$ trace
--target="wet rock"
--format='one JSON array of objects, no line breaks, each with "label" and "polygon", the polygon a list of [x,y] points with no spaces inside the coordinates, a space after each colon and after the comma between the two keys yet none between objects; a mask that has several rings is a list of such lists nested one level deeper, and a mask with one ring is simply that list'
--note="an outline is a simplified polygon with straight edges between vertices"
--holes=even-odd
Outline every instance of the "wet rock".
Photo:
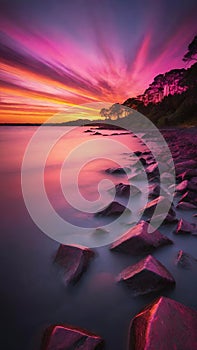
[{"label": "wet rock", "polygon": [[[170,212],[168,213],[175,217],[176,216],[175,212],[173,208],[173,204],[168,200],[169,199],[163,196],[160,196],[156,198],[148,203],[147,203],[145,207],[141,209],[141,213],[142,212],[146,215],[148,215],[153,214],[153,213],[157,207],[158,213],[159,214],[163,213],[167,210]],[[158,207],[159,204],[159,209]]]},{"label": "wet rock", "polygon": [[196,180],[193,180],[193,178],[189,181],[190,180],[185,180],[180,183],[176,186],[176,191],[182,193],[184,193],[188,191],[188,190],[195,191],[196,193],[197,189],[197,184]]},{"label": "wet rock", "polygon": [[191,179],[193,177],[197,176],[197,169],[191,169],[185,170],[185,168],[183,172],[179,173],[178,178],[179,179],[182,181],[187,179]]},{"label": "wet rock", "polygon": [[[143,254],[161,246],[174,243],[170,240],[170,239],[162,234],[157,230],[151,233],[148,232],[149,223],[144,221],[140,221],[140,222],[129,230],[124,234],[121,236],[113,243],[112,244],[110,249],[116,251],[120,251],[132,254],[134,255],[139,254]],[[150,226],[153,230],[154,230],[152,226]]]},{"label": "wet rock", "polygon": [[149,198],[155,198],[159,196],[160,194],[161,189],[159,184],[153,184],[149,186]]},{"label": "wet rock", "polygon": [[177,209],[188,210],[193,210],[197,209],[197,207],[195,205],[188,202],[186,202],[182,201],[178,203],[176,207]]},{"label": "wet rock", "polygon": [[94,251],[86,247],[75,245],[65,245],[61,244],[58,250],[55,258],[55,262],[64,268],[64,281],[66,284],[71,283],[76,283],[80,278],[87,268],[90,262],[90,260],[94,255]]},{"label": "wet rock", "polygon": [[193,233],[197,232],[197,225],[192,223],[190,223],[183,219],[180,219],[177,226],[176,230],[173,232],[176,234],[184,234]]},{"label": "wet rock", "polygon": [[134,152],[137,157],[141,156],[143,153],[140,151],[136,151]]},{"label": "wet rock", "polygon": [[115,186],[116,192],[117,195],[119,196],[130,197],[130,195],[132,196],[136,196],[138,194],[142,192],[135,186],[121,183],[120,183]]},{"label": "wet rock", "polygon": [[159,170],[158,169],[158,163],[156,163],[149,165],[146,169],[146,173],[149,175],[154,176],[158,175]]},{"label": "wet rock", "polygon": [[117,280],[121,283],[121,281],[127,284],[131,289],[134,295],[141,295],[150,293],[158,291],[168,287],[171,287],[175,285],[175,281],[173,277],[167,269],[156,259],[150,255],[145,258],[141,260],[137,263],[124,269],[119,275]]},{"label": "wet rock", "polygon": [[197,162],[195,160],[191,159],[188,160],[187,160],[180,162],[176,163],[176,170],[177,172],[188,169],[196,169],[197,167]]},{"label": "wet rock", "polygon": [[160,297],[147,306],[139,313],[135,316],[131,322],[129,331],[128,350],[174,350],[172,349],[181,350],[193,350],[197,349],[197,312],[171,299],[164,297]]},{"label": "wet rock", "polygon": [[197,267],[197,259],[194,258],[194,257],[187,253],[182,250],[179,250],[178,255],[177,253],[176,262],[175,260],[176,265],[186,269],[190,269],[195,266]]},{"label": "wet rock", "polygon": [[183,181],[176,186],[176,191],[182,193],[186,192],[187,188],[188,190],[188,185],[189,181],[187,180],[185,180]]},{"label": "wet rock", "polygon": [[100,350],[104,349],[104,342],[101,337],[84,330],[65,325],[54,325],[47,328],[42,339],[41,350],[73,350],[77,349],[84,350]]},{"label": "wet rock", "polygon": [[109,168],[104,171],[107,173],[112,174],[116,174],[125,175],[129,172],[130,174],[131,170],[129,167],[123,167],[125,168],[118,167],[120,168]]},{"label": "wet rock", "polygon": [[192,204],[197,205],[197,197],[196,193],[187,191],[187,192],[183,194],[179,202],[188,202]]},{"label": "wet rock", "polygon": [[146,159],[144,157],[140,157],[139,159],[140,163],[144,166],[147,164]]},{"label": "wet rock", "polygon": [[106,208],[96,213],[95,216],[101,216],[106,217],[113,216],[117,216],[121,215],[124,211],[128,213],[132,212],[126,207],[118,202],[114,201],[108,205]]}]

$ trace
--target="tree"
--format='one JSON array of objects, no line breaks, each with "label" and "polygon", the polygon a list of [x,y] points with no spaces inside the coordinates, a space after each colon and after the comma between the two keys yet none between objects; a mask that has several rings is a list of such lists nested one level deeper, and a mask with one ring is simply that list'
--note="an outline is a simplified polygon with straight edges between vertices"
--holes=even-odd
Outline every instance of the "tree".
[{"label": "tree", "polygon": [[188,46],[188,50],[186,54],[184,55],[183,60],[183,61],[187,62],[191,60],[197,60],[197,58],[194,57],[197,55],[197,34],[192,41]]},{"label": "tree", "polygon": [[100,111],[101,118],[102,117],[106,119],[110,119],[110,113],[109,109],[105,108],[102,108]]}]

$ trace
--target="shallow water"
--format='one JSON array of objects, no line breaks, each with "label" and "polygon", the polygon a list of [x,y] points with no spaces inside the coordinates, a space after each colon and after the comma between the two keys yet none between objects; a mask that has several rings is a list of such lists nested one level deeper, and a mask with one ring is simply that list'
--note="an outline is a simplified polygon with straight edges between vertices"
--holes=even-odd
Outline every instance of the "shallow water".
[{"label": "shallow water", "polygon": [[[174,263],[178,250],[183,249],[197,258],[196,246],[197,237],[191,236],[175,236],[172,232],[175,225],[165,225],[160,231],[172,238],[175,244],[157,250],[152,254],[161,261],[175,277],[176,283],[175,289],[151,296],[139,297],[132,297],[130,291],[122,285],[116,284],[115,278],[120,271],[130,264],[136,262],[140,258],[118,253],[110,252],[107,246],[95,248],[97,255],[92,261],[87,271],[75,286],[65,287],[61,272],[53,262],[59,243],[45,235],[33,222],[25,206],[22,195],[20,171],[24,152],[28,142],[35,131],[37,127],[0,127],[1,158],[1,199],[1,263],[0,267],[1,289],[1,341],[4,350],[30,350],[39,349],[42,333],[49,324],[56,323],[65,323],[84,328],[101,336],[106,340],[106,350],[126,350],[127,332],[130,320],[142,307],[159,295],[166,295],[197,310],[197,271],[178,268]],[[86,128],[77,128],[59,142],[50,153],[47,160],[45,172],[45,184],[48,197],[55,209],[63,218],[76,225],[88,228],[89,235],[98,227],[104,224],[109,224],[110,220],[102,220],[91,215],[72,208],[65,199],[61,191],[59,178],[61,166],[68,152],[77,147],[81,142],[98,138],[102,140],[107,139],[102,136],[93,136],[83,132]],[[108,191],[113,183],[128,182],[127,176],[114,176],[105,173],[105,169],[120,164],[132,167],[132,161],[127,154],[123,154],[121,147],[113,144],[111,148],[100,147],[100,142],[95,159],[83,167],[79,176],[79,187],[82,195],[89,201],[94,201],[99,198],[98,183],[104,178],[111,181],[103,184],[100,206],[106,201],[110,201],[114,198]],[[45,127],[45,137],[38,143],[29,166],[29,175],[34,179],[34,186],[29,189],[29,195],[34,201],[39,195],[36,184],[39,173],[39,153],[51,137],[54,127]],[[73,170],[77,169],[88,153],[87,149],[83,152],[79,152],[73,156],[68,168],[63,173],[63,185],[72,194],[74,193],[73,180]],[[137,184],[143,189],[143,194],[135,200],[134,213],[123,220],[114,228],[120,233],[130,226],[123,225],[136,219],[137,209],[141,207],[146,197],[146,184],[140,180]],[[111,136],[111,138],[129,147],[132,152],[143,148],[141,143],[130,135]],[[187,212],[177,211],[177,216],[182,217],[192,222],[197,222],[192,216],[192,211]],[[113,131],[102,131],[103,134],[111,134]],[[124,200],[119,199],[121,203],[126,204]]]}]

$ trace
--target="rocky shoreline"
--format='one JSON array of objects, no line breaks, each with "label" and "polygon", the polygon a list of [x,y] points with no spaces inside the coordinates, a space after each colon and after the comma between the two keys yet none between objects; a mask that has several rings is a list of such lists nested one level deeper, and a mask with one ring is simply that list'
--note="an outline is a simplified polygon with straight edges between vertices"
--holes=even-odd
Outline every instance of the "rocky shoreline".
[{"label": "rocky shoreline", "polygon": [[[163,210],[168,207],[167,199],[160,195],[161,190],[158,173],[158,165],[148,150],[136,154],[140,158],[148,176],[150,184],[149,191],[149,201],[144,210],[145,218],[118,238],[109,248],[113,255],[113,251],[125,253],[139,257],[138,262],[129,266],[118,275],[115,283],[124,283],[135,297],[148,294],[153,295],[153,301],[142,310],[132,319],[128,333],[128,350],[163,350],[167,349],[188,350],[197,350],[197,312],[172,299],[161,296],[160,291],[169,288],[179,288],[174,277],[162,263],[151,254],[161,246],[175,243],[170,238],[162,234],[159,229],[155,230],[150,234],[147,230],[151,217],[158,203],[162,203]],[[191,211],[194,218],[197,213],[197,136],[194,129],[180,130],[167,129],[162,131],[163,135],[167,142],[172,154],[176,172],[176,179],[175,198],[162,225],[171,225],[176,223],[176,227],[173,233],[175,238],[179,235],[192,235],[197,237],[197,225],[177,216],[177,211]],[[90,333],[86,330],[63,324],[62,325],[54,324],[45,331],[42,342],[41,350],[63,350],[68,349],[94,350],[105,349],[104,341],[101,337]],[[55,263],[61,266],[64,272],[65,284],[77,283],[82,277],[95,255],[95,251],[86,247],[60,245],[55,258]],[[131,185],[120,183],[116,186],[116,195],[126,197],[140,195],[135,186],[135,178],[139,175],[136,163],[136,175],[130,178]],[[182,250],[178,252],[175,262],[175,266],[188,269],[196,268],[196,258]],[[116,217],[123,213],[126,208],[116,200],[101,212],[97,213],[97,216],[109,216]],[[168,184],[168,170],[171,166],[171,161],[163,159],[165,170],[161,175]],[[113,176],[124,173],[125,169],[117,168],[105,170]],[[160,220],[161,211],[155,221]],[[100,132],[93,135],[103,135]]]}]

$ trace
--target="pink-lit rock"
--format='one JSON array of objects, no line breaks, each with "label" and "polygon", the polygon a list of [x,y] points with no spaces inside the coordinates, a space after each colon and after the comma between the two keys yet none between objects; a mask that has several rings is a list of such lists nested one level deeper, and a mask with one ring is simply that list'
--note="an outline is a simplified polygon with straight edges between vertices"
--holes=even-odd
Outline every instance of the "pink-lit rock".
[{"label": "pink-lit rock", "polygon": [[130,211],[131,213],[130,209],[129,209],[123,205],[115,201],[114,201],[111,203],[104,209],[103,210],[96,213],[95,216],[102,216],[104,217],[117,216],[121,215],[124,211],[129,213]]},{"label": "pink-lit rock", "polygon": [[197,227],[196,224],[187,222],[186,220],[182,219],[180,219],[177,226],[176,230],[173,232],[177,234],[184,233],[195,233],[197,231]]},{"label": "pink-lit rock", "polygon": [[54,325],[47,328],[44,334],[41,346],[41,350],[80,350],[100,350],[104,349],[104,343],[102,338],[89,332],[85,330],[80,329],[65,325]]},{"label": "pink-lit rock", "polygon": [[124,234],[121,236],[113,243],[112,244],[110,249],[116,251],[121,251],[135,255],[138,254],[143,254],[161,246],[167,245],[173,243],[170,239],[162,234],[157,230],[154,231],[154,230],[153,226],[152,228],[154,232],[150,233],[148,232],[148,228],[150,224],[144,221],[140,221],[140,222],[129,230]]},{"label": "pink-lit rock", "polygon": [[[175,216],[176,215],[173,209],[173,204],[171,204],[167,197],[162,196],[160,196],[147,203],[145,207],[141,210],[144,214],[152,214],[155,210],[157,206],[158,214],[164,213],[166,211],[167,211],[173,216]],[[159,208],[158,206],[159,204]]]},{"label": "pink-lit rock", "polygon": [[69,283],[74,283],[78,281],[84,272],[87,268],[90,262],[90,260],[94,255],[94,251],[86,247],[74,245],[65,245],[61,244],[58,250],[55,258],[55,262],[59,264],[60,266],[64,268],[64,281],[67,285]]},{"label": "pink-lit rock", "polygon": [[141,295],[149,293],[158,291],[168,287],[171,287],[175,285],[175,281],[173,277],[167,269],[156,259],[150,255],[143,259],[137,263],[124,269],[119,275],[117,281],[126,283],[130,287],[134,295]]},{"label": "pink-lit rock", "polygon": [[128,343],[128,350],[197,350],[197,312],[171,299],[165,297],[161,297],[146,307],[133,318],[130,325]]}]

